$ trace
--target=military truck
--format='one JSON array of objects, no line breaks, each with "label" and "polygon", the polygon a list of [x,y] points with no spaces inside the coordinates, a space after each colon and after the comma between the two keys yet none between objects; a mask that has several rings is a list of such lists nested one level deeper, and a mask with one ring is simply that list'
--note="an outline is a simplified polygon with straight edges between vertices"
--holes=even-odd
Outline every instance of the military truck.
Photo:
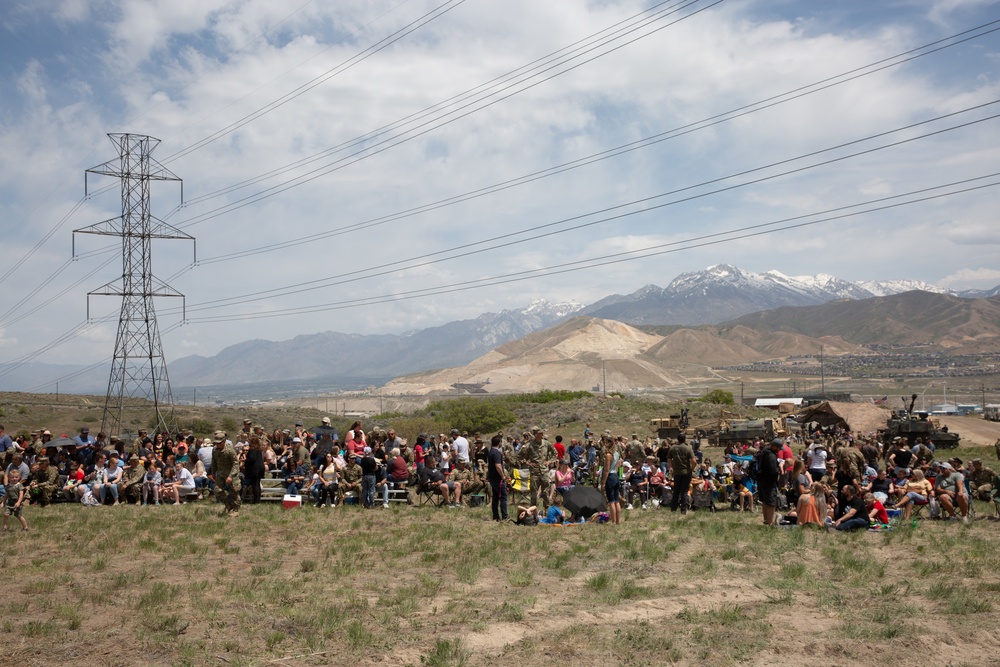
[{"label": "military truck", "polygon": [[717,446],[724,446],[732,442],[751,441],[758,438],[765,442],[769,442],[777,435],[784,434],[778,419],[770,418],[762,419],[737,419],[729,420],[727,425],[717,433]]},{"label": "military truck", "polygon": [[947,427],[941,427],[939,421],[930,417],[929,413],[920,411],[914,412],[913,408],[918,394],[912,394],[908,408],[903,398],[904,405],[903,409],[893,410],[892,415],[887,421],[887,427],[879,431],[884,443],[890,443],[895,438],[899,437],[904,439],[909,446],[913,446],[917,438],[922,438],[925,443],[933,443],[935,448],[946,449],[954,449],[959,445],[960,435],[948,431]]}]

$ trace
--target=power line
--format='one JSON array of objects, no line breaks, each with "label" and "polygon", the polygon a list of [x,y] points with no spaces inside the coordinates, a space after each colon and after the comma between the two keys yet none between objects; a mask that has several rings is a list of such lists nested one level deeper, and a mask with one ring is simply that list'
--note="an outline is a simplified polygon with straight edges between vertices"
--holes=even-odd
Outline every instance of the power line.
[{"label": "power line", "polygon": [[333,68],[268,104],[193,144],[165,158],[164,163],[172,162],[225,136],[295,99],[337,75],[351,68],[455,8],[466,2],[466,0],[448,0],[424,15]]},{"label": "power line", "polygon": [[[435,124],[438,119],[425,122],[323,166],[315,168],[300,175],[227,204],[187,219],[177,225],[182,229],[207,221],[308,183],[362,160],[382,153],[468,116],[569,72],[620,49],[632,43],[698,14],[724,1],[717,1],[665,25],[656,28],[645,34],[618,45],[606,51],[501,97],[487,101],[478,100],[445,114],[441,117],[454,116]],[[481,106],[464,111],[481,101]],[[511,88],[516,84],[512,84],[501,91]],[[685,7],[698,1],[692,0]]]},{"label": "power line", "polygon": [[[749,175],[873,140],[1000,103],[1000,99],[833,146],[738,172],[594,211],[510,232],[474,242],[437,250],[400,261],[405,262],[428,261],[404,267],[395,267],[394,271],[414,269],[441,261],[443,253],[467,251],[447,258],[455,259],[571,231],[622,218],[737,189],[909,143],[997,118],[999,114],[975,120],[890,143],[754,179],[748,181],[650,206],[639,210],[581,223],[572,227],[551,231],[471,251],[470,248],[527,234],[639,205],[743,176]],[[372,272],[384,270],[385,262],[381,265],[270,289],[196,303],[188,306],[187,311],[192,312],[255,301],[268,296],[282,296],[329,287],[373,277]],[[349,276],[357,276],[351,279],[329,282]]]},{"label": "power line", "polygon": [[[281,310],[188,319],[188,323],[211,323],[282,317],[379,304],[452,293],[589,269],[740,240],[804,227],[961,194],[1000,185],[1000,180],[959,190],[830,217],[772,228],[768,228],[780,223],[823,214],[822,212],[705,235],[653,246],[545,267],[428,288],[407,291],[394,294],[360,298]],[[872,201],[877,202],[955,185],[949,184]],[[998,172],[955,183],[963,183],[1000,176]],[[836,211],[868,204],[862,203],[828,210]]]},{"label": "power line", "polygon": [[[237,259],[296,246],[392,222],[499,192],[647,147],[785,103],[893,67],[999,30],[999,27],[914,55],[909,55],[1000,22],[998,20],[861,67],[719,114],[632,142],[512,179],[426,204],[333,229],[289,240],[214,257],[203,258],[198,261],[198,266]],[[194,267],[189,266],[174,274],[173,279]]]},{"label": "power line", "polygon": [[[163,331],[164,336],[189,323],[214,323],[289,316],[358,307],[452,293],[584,270],[663,255],[825,223],[967,193],[1000,185],[1000,181],[975,185],[969,184],[1000,176],[1000,171],[989,174],[825,210],[693,237],[676,241],[528,270],[397,294],[376,296],[271,312],[198,318],[176,323]],[[92,366],[47,382],[28,391],[33,391],[60,381],[71,379],[109,360],[105,360]],[[970,185],[962,189],[899,202],[893,201],[960,185]],[[829,214],[886,202],[894,202],[862,210],[833,215]],[[51,349],[72,337],[71,332],[45,347]],[[9,368],[0,372],[0,377],[15,369]],[[96,323],[110,320],[112,316],[107,316]],[[829,216],[813,220],[817,216]]]},{"label": "power line", "polygon": [[[628,23],[638,20],[641,28],[677,11],[676,7],[662,8],[674,0],[668,0],[632,16],[515,69],[456,95],[359,136],[259,175],[206,194],[190,199],[185,203],[188,207],[232,192],[317,161],[322,158],[362,144],[389,131],[428,116],[433,112],[453,106],[459,102],[494,88],[508,80],[537,70],[559,57],[565,57],[565,52],[571,53],[583,50],[587,43],[615,29],[628,35],[638,29]],[[681,0],[691,5],[689,0]]]}]

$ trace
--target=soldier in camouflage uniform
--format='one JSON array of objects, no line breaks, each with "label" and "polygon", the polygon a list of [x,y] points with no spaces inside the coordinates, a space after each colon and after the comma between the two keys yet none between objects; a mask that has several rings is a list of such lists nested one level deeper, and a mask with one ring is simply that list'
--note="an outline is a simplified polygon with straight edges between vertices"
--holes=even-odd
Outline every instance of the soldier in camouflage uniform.
[{"label": "soldier in camouflage uniform", "polygon": [[971,495],[975,498],[982,501],[988,501],[992,498],[994,472],[992,469],[983,467],[981,459],[972,459],[969,475]]},{"label": "soldier in camouflage uniform", "polygon": [[628,459],[634,467],[642,465],[645,459],[645,452],[642,444],[638,439],[638,435],[635,433],[632,434],[632,439],[629,444],[628,453]]},{"label": "soldier in camouflage uniform", "polygon": [[143,440],[148,436],[147,429],[139,429],[137,437],[133,440],[130,449],[128,453],[138,455],[139,451],[142,447]]},{"label": "soldier in camouflage uniform", "polygon": [[218,432],[214,442],[214,447],[209,478],[214,481],[217,500],[225,505],[225,515],[234,517],[238,516],[241,502],[241,481],[239,475],[239,461],[238,456],[233,445],[228,442],[224,433],[219,437]]},{"label": "soldier in camouflage uniform", "polygon": [[50,466],[48,457],[42,457],[38,459],[38,468],[36,472],[32,473],[32,480],[28,487],[29,494],[33,502],[37,501],[40,505],[45,506],[49,504],[53,493],[58,491],[58,471],[56,467]]},{"label": "soldier in camouflage uniform", "polygon": [[347,492],[356,492],[360,504],[362,485],[362,468],[357,463],[356,457],[348,457],[347,464],[341,472],[340,492],[342,503]]},{"label": "soldier in camouflage uniform", "polygon": [[[482,482],[477,480],[474,471],[462,460],[458,460],[455,467],[448,477],[449,481],[461,483],[461,493],[463,500],[471,498],[472,494],[482,492],[484,486]],[[467,503],[471,505],[471,500]]]},{"label": "soldier in camouflage uniform", "polygon": [[527,448],[527,460],[530,473],[530,487],[531,505],[537,507],[540,514],[547,511],[548,499],[548,488],[549,484],[546,454],[549,449],[554,449],[544,438],[544,432],[538,425],[531,428],[532,437],[522,447],[522,452]]},{"label": "soldier in camouflage uniform", "polygon": [[501,445],[501,449],[506,475],[507,473],[508,478],[512,476],[512,471],[517,460],[517,455],[511,441],[507,438],[503,438]]},{"label": "soldier in camouflage uniform", "polygon": [[121,482],[121,486],[123,497],[125,501],[140,502],[142,486],[146,471],[138,456],[134,454],[129,457],[129,465],[124,468]]}]

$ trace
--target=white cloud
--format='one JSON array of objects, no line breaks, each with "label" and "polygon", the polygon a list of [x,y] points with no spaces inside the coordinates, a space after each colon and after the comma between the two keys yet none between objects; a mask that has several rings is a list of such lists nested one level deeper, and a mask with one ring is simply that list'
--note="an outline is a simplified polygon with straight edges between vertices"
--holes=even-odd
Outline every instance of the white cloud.
[{"label": "white cloud", "polygon": [[[190,324],[167,336],[167,355],[208,354],[243,338],[285,338],[314,331],[401,331],[525,304],[533,298],[592,300],[724,261],[757,271],[776,268],[789,275],[823,272],[855,279],[880,277],[934,279],[924,271],[956,272],[968,266],[991,266],[990,224],[952,221],[991,221],[996,204],[986,191],[644,260],[432,297],[289,317],[214,324],[197,320],[212,315],[315,306],[497,276],[796,216],[994,171],[1000,144],[995,121],[756,185],[521,243],[521,234],[487,244],[507,246],[453,260],[447,250],[678,189],[651,204],[681,199],[828,158],[819,157],[702,187],[691,186],[994,99],[1000,88],[986,50],[952,58],[949,51],[638,151],[491,195],[279,251],[199,266],[170,281],[188,298]],[[865,11],[840,26],[824,25],[809,2],[790,2],[779,18],[762,16],[760,4],[722,5],[535,87],[349,167],[346,148],[292,174],[344,159],[341,168],[300,187],[189,227],[204,260],[357,224],[512,179],[727,111],[874,61],[947,34],[926,24],[926,6],[903,8],[888,23]],[[18,77],[0,81],[23,111],[0,115],[0,215],[23,221],[1,237],[7,258],[20,258],[81,199],[81,171],[115,156],[105,131],[146,132],[164,140],[153,156],[164,160],[336,66],[434,6],[430,0],[286,4],[261,0],[116,2],[88,6],[68,0],[56,5],[90,45],[107,43],[92,69],[75,70],[67,64],[88,55],[70,41],[49,53],[27,51]],[[480,85],[646,8],[636,0],[594,4],[483,1],[465,4],[400,42],[230,134],[168,165],[183,178],[189,205],[168,219],[183,226],[197,215],[279,183],[291,174],[199,203],[194,199],[333,147]],[[69,290],[39,315],[64,327],[43,329],[30,317],[9,328],[19,342],[4,348],[14,357],[52,339],[84,318],[85,293],[121,273],[117,261],[89,276],[104,257],[79,261],[39,296]],[[69,230],[116,215],[119,195],[112,192],[86,202],[20,273],[0,287],[0,314],[68,258]],[[339,284],[238,305],[195,310],[211,300],[329,277]],[[190,243],[155,242],[153,270],[164,280],[190,263]],[[68,357],[91,360],[110,355],[113,332],[95,333],[63,347]],[[177,201],[176,187],[154,185],[153,213],[165,217]],[[175,301],[157,301],[163,324],[180,320]],[[544,228],[543,233],[622,213],[617,210]],[[102,248],[110,239],[78,238],[78,249]],[[977,7],[942,7],[955,16],[976,17]],[[424,256],[422,266],[405,271],[400,264]],[[101,299],[101,313],[114,311],[113,299]]]},{"label": "white cloud", "polygon": [[996,287],[1000,282],[1000,270],[991,268],[981,268],[973,269],[962,269],[940,280],[939,285],[957,290],[966,289],[982,289]]}]

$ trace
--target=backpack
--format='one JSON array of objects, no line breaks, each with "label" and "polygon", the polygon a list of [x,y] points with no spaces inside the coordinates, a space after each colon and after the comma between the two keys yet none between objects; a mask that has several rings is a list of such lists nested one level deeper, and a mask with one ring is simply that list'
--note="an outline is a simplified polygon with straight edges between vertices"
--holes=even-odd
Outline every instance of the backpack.
[{"label": "backpack", "polygon": [[759,474],[760,466],[760,460],[761,453],[756,453],[749,463],[746,472],[746,476],[752,481],[756,482]]}]

